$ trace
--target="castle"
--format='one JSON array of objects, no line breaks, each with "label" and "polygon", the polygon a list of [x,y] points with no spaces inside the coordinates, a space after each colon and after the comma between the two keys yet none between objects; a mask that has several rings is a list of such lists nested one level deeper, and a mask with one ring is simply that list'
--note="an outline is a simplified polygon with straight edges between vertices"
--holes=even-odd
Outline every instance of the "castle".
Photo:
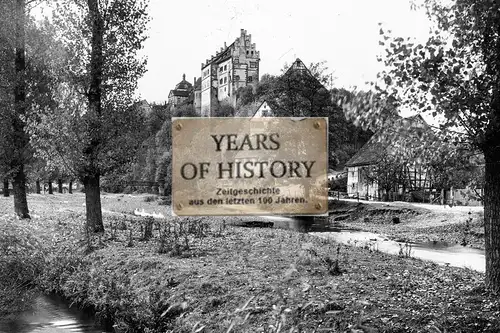
[{"label": "castle", "polygon": [[259,80],[259,71],[260,53],[256,49],[255,44],[251,42],[251,34],[247,34],[247,30],[241,29],[240,35],[233,43],[226,47],[226,42],[223,47],[203,63],[201,63],[201,77],[197,79],[195,77],[193,84],[187,82],[184,75],[182,80],[169,95],[169,103],[172,108],[181,103],[186,102],[193,105],[196,112],[204,117],[209,117],[213,116],[220,103],[224,102],[236,107],[236,93],[239,88],[257,84]]}]

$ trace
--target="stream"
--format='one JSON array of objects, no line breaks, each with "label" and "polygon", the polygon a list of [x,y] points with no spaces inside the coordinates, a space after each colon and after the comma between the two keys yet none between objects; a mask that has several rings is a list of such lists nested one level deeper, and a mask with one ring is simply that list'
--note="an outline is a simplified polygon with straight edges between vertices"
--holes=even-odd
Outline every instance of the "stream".
[{"label": "stream", "polygon": [[452,245],[442,242],[414,243],[405,243],[393,241],[382,235],[368,232],[350,229],[344,226],[336,224],[330,224],[324,219],[296,219],[284,217],[274,217],[270,216],[266,218],[274,222],[274,228],[280,228],[298,231],[299,232],[305,232],[318,237],[333,239],[338,242],[347,245],[367,247],[372,250],[397,255],[401,253],[413,257],[434,262],[441,265],[448,265],[456,267],[468,268],[485,273],[485,255],[483,250],[466,247],[459,245]]},{"label": "stream", "polygon": [[95,324],[95,317],[75,307],[70,307],[66,301],[56,295],[46,295],[40,294],[33,301],[31,308],[12,318],[0,318],[0,333],[62,333],[66,332],[79,333],[96,333],[107,332]]}]

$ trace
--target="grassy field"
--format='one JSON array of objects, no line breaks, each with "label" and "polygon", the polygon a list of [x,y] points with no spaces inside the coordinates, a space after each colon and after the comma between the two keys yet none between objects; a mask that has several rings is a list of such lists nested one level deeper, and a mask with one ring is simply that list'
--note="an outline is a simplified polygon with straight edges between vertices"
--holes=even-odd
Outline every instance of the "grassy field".
[{"label": "grassy field", "polygon": [[[415,259],[388,255],[366,248],[350,247],[306,234],[267,228],[244,228],[231,226],[233,218],[203,218],[199,219],[170,217],[170,208],[152,196],[103,194],[102,198],[106,233],[102,235],[88,237],[84,227],[84,196],[80,192],[75,194],[29,195],[28,200],[33,219],[19,221],[12,216],[12,198],[0,198],[0,225],[2,241],[2,258],[14,258],[1,261],[2,266],[17,258],[32,258],[30,266],[19,266],[32,273],[24,275],[27,284],[36,286],[45,291],[62,294],[80,305],[93,308],[103,321],[113,321],[118,332],[459,332],[500,332],[500,302],[498,296],[488,295],[484,290],[482,274],[471,270],[440,266]],[[130,215],[136,209],[165,214],[166,219],[154,220]],[[13,276],[3,276],[0,281],[6,281]],[[8,274],[0,266],[0,274]]]},{"label": "grassy field", "polygon": [[[386,235],[391,239],[403,242],[421,243],[438,241],[453,244],[459,244],[484,250],[484,234],[483,213],[481,207],[458,207],[422,205],[418,204],[362,202],[344,201],[334,201],[332,207],[335,214],[330,216],[330,222],[334,222],[340,215],[342,220],[337,222],[348,227]],[[393,224],[393,217],[399,217],[401,223],[396,225]]]}]

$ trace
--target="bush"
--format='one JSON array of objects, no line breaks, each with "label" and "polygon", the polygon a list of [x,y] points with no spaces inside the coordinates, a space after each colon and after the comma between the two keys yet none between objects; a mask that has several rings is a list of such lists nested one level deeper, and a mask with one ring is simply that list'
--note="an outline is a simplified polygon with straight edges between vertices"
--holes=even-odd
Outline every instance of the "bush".
[{"label": "bush", "polygon": [[40,273],[44,264],[44,254],[41,244],[37,238],[33,236],[29,229],[24,225],[16,221],[11,221],[0,218],[0,317],[23,310],[25,307],[30,305],[29,301],[35,294],[35,280]]}]

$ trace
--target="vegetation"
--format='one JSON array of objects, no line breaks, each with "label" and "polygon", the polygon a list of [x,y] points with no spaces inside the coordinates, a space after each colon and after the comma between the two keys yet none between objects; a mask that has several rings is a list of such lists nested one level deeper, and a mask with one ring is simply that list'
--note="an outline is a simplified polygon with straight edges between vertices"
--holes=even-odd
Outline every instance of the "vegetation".
[{"label": "vegetation", "polygon": [[[483,282],[484,275],[470,270],[442,266],[406,257],[404,249],[401,258],[381,253],[374,248],[350,247],[302,233],[268,228],[239,228],[231,226],[238,218],[214,219],[183,219],[169,216],[169,210],[147,196],[103,195],[105,233],[99,236],[91,233],[87,239],[83,226],[85,219],[84,194],[48,196],[29,195],[34,219],[24,233],[36,238],[44,250],[41,269],[35,284],[47,291],[56,291],[83,306],[95,309],[102,323],[114,324],[121,332],[192,332],[247,332],[308,331],[326,329],[339,331],[428,332],[446,331],[477,332],[495,332],[499,324],[500,305],[497,298],[486,293]],[[161,207],[167,219],[154,221],[151,238],[144,238],[149,219],[130,215],[131,211],[141,207],[152,213]],[[12,208],[12,201],[0,198],[0,210],[5,211]]]},{"label": "vegetation", "polygon": [[[379,74],[379,82],[374,85],[374,90],[382,96],[382,100],[370,99],[368,94],[346,104],[346,110],[350,112],[362,122],[369,123],[384,106],[384,100],[392,100],[401,106],[406,105],[420,112],[441,117],[440,129],[442,130],[440,140],[431,141],[428,146],[428,153],[438,153],[441,143],[450,143],[468,148],[470,152],[480,151],[484,156],[485,163],[484,182],[485,239],[487,260],[486,284],[491,291],[500,291],[500,225],[499,221],[500,191],[500,179],[496,169],[499,162],[500,132],[500,116],[499,73],[500,69],[498,52],[500,43],[498,32],[500,23],[499,2],[487,0],[467,1],[460,0],[444,3],[433,0],[425,0],[418,3],[428,14],[434,25],[432,33],[427,42],[423,45],[398,37],[392,37],[389,31],[380,30],[382,38],[381,42],[386,48],[386,57],[381,59],[387,68]],[[461,154],[461,150],[457,149],[454,153]]]}]

